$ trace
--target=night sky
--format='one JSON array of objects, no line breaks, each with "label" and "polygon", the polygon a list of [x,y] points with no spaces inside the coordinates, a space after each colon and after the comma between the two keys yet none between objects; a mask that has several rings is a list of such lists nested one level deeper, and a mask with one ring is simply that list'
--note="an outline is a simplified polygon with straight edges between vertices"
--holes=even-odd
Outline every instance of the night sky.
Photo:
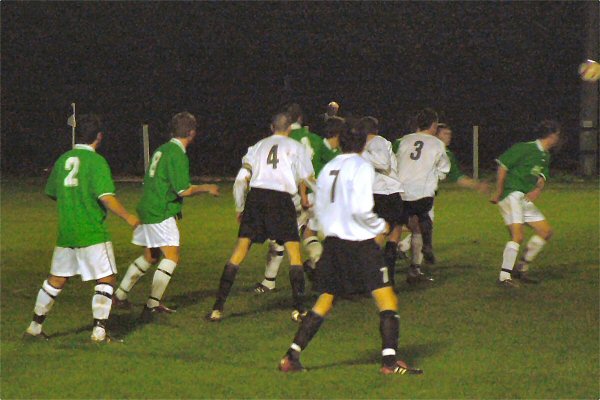
[{"label": "night sky", "polygon": [[[70,146],[70,129],[66,124],[71,102],[77,102],[78,113],[94,111],[103,116],[108,137],[100,152],[106,156],[115,174],[142,174],[141,123],[150,123],[152,150],[165,141],[165,125],[174,113],[185,109],[199,116],[202,138],[189,150],[193,174],[234,174],[247,147],[268,133],[269,118],[283,103],[294,100],[304,107],[311,126],[330,100],[339,101],[342,115],[372,115],[380,119],[383,135],[391,139],[406,133],[407,118],[421,107],[432,106],[454,127],[455,137],[452,146],[467,171],[470,163],[472,125],[481,125],[481,165],[485,168],[514,141],[533,139],[530,128],[543,117],[560,120],[569,138],[552,167],[575,170],[580,82],[576,68],[584,59],[584,4],[580,2],[410,2],[306,2],[258,3],[204,2],[113,2],[109,3],[71,2],[2,2],[2,172],[38,175]],[[288,91],[284,87],[284,79],[290,83]]]}]

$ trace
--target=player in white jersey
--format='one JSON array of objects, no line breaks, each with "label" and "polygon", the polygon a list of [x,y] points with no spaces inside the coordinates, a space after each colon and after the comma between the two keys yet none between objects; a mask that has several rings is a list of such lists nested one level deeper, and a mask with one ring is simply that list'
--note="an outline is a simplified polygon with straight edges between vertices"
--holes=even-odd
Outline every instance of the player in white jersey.
[{"label": "player in white jersey", "polygon": [[340,135],[341,146],[345,154],[339,155],[325,165],[317,180],[315,211],[318,223],[325,235],[324,250],[316,271],[315,289],[321,294],[309,314],[303,320],[290,347],[280,362],[278,367],[283,372],[304,371],[299,355],[318,331],[325,317],[332,308],[335,297],[363,289],[365,284],[371,292],[380,312],[380,331],[382,339],[382,374],[422,373],[422,370],[412,369],[396,358],[399,330],[399,317],[397,311],[397,298],[391,285],[381,250],[375,241],[375,237],[387,231],[387,223],[373,212],[373,185],[375,178],[374,167],[358,154],[365,146],[366,136],[361,130],[355,129]]},{"label": "player in white jersey", "polygon": [[[395,263],[397,256],[397,244],[400,238],[403,218],[403,207],[401,195],[403,188],[398,178],[396,157],[392,150],[392,145],[389,141],[378,134],[379,130],[377,118],[365,117],[359,121],[357,129],[362,130],[367,136],[367,142],[364,150],[361,155],[374,166],[376,174],[373,188],[374,200],[374,211],[390,225],[390,232],[387,243],[385,245],[384,257],[390,276],[390,280],[394,287]],[[382,247],[384,243],[379,243]]]},{"label": "player in white jersey", "polygon": [[450,162],[443,142],[435,136],[437,130],[438,120],[437,113],[431,109],[425,108],[416,115],[417,132],[404,136],[401,141],[396,154],[398,166],[398,177],[404,188],[402,196],[404,203],[404,219],[412,233],[411,246],[412,258],[406,282],[410,284],[433,280],[421,273],[420,266],[421,262],[420,257],[421,251],[428,262],[435,263],[432,246],[432,223],[429,213],[433,206],[434,196],[438,186],[438,181],[445,178],[450,169]]},{"label": "player in white jersey", "polygon": [[310,186],[314,186],[314,173],[310,158],[301,144],[289,138],[291,121],[288,113],[280,113],[273,118],[271,127],[273,134],[250,147],[242,160],[243,166],[251,175],[249,181],[250,190],[245,201],[243,212],[238,211],[238,218],[240,225],[237,244],[232,255],[224,268],[213,308],[208,317],[209,321],[221,321],[225,303],[240,265],[246,257],[252,243],[262,243],[268,238],[284,244],[290,258],[290,279],[294,304],[293,319],[298,320],[305,312],[303,303],[304,287],[304,276],[301,259],[299,237],[296,221],[296,213],[292,197],[298,190],[299,184],[303,182]]}]

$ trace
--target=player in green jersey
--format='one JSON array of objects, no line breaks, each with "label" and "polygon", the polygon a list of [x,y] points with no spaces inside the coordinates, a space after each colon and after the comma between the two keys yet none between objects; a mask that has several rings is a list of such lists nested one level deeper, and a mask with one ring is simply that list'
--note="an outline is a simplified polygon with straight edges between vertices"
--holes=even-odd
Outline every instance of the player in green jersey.
[{"label": "player in green jersey", "polygon": [[104,342],[112,340],[106,331],[106,322],[111,311],[113,288],[117,271],[110,236],[104,224],[107,209],[126,221],[132,227],[139,225],[138,217],[127,212],[115,195],[115,188],[108,163],[96,151],[103,139],[101,121],[97,115],[80,115],[77,121],[78,134],[78,142],[73,149],[61,155],[54,165],[45,189],[46,194],[57,202],[59,218],[57,243],[54,252],[49,277],[44,281],[36,299],[33,320],[25,332],[24,338],[46,339],[50,338],[42,331],[42,325],[48,313],[70,277],[80,274],[83,281],[96,280],[95,293],[92,299],[92,309],[94,324],[91,339],[95,342]]},{"label": "player in green jersey", "polygon": [[[182,217],[183,198],[203,193],[209,193],[216,197],[219,193],[218,186],[213,184],[191,185],[189,170],[189,161],[186,150],[196,136],[197,121],[195,117],[186,111],[175,115],[170,122],[170,132],[173,138],[168,142],[160,146],[154,153],[150,164],[144,178],[144,188],[142,198],[137,209],[142,224],[134,232],[132,243],[145,247],[144,254],[133,261],[115,293],[115,306],[122,308],[131,308],[127,298],[129,292],[140,278],[144,275],[151,265],[158,264],[153,280],[150,294],[141,316],[142,322],[150,322],[154,313],[173,313],[173,310],[161,304],[161,300],[179,259],[179,232],[176,221]],[[158,263],[162,254],[162,260]]]},{"label": "player in green jersey", "polygon": [[[527,275],[528,265],[536,257],[553,234],[552,228],[543,215],[534,203],[542,191],[549,176],[550,155],[549,150],[555,147],[560,141],[560,126],[556,121],[544,120],[534,129],[538,139],[534,141],[515,144],[498,158],[497,189],[491,198],[491,202],[498,205],[510,235],[511,239],[506,245],[503,254],[503,260],[498,283],[503,286],[511,288],[518,287],[517,279],[524,283],[539,283]],[[514,268],[520,246],[523,240],[523,224],[529,225],[535,233],[528,242],[519,264]]]}]

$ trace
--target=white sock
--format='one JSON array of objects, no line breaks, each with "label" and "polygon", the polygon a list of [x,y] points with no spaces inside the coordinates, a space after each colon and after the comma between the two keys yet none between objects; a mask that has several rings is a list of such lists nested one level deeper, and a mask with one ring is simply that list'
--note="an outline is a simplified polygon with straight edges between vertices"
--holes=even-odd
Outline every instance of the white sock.
[{"label": "white sock", "polygon": [[303,240],[303,244],[308,253],[309,257],[311,261],[310,267],[314,269],[321,256],[323,249],[322,245],[317,236],[311,236]]},{"label": "white sock", "polygon": [[418,234],[412,234],[411,243],[411,264],[421,266],[423,257],[422,252],[423,243],[422,236],[419,232]]},{"label": "white sock", "polygon": [[159,264],[153,278],[152,286],[151,290],[151,294],[147,302],[147,307],[152,308],[158,306],[160,302],[170,280],[174,270],[177,265],[174,261],[167,259],[163,259]]},{"label": "white sock", "polygon": [[523,256],[523,260],[527,263],[532,262],[542,249],[546,243],[546,240],[537,235],[533,235],[528,242],[525,250]]},{"label": "white sock", "polygon": [[275,241],[269,240],[269,250],[267,254],[267,260],[264,274],[265,278],[261,283],[265,286],[271,289],[274,289],[276,285],[275,280],[277,275],[284,256],[284,246],[276,243]]},{"label": "white sock", "polygon": [[33,335],[41,334],[43,321],[55,302],[55,298],[59,295],[62,290],[55,288],[49,284],[47,280],[45,280],[42,285],[41,289],[39,290],[34,308],[34,318],[27,330],[27,332]]},{"label": "white sock", "polygon": [[410,250],[411,248],[411,239],[412,235],[410,232],[399,244],[399,251],[406,252]]},{"label": "white sock", "polygon": [[112,303],[113,288],[112,285],[105,283],[100,283],[95,286],[95,293],[92,299],[92,310],[95,323],[93,331],[93,335],[96,339],[103,340],[105,336],[105,324],[110,314]]},{"label": "white sock", "polygon": [[127,297],[129,292],[141,277],[144,275],[151,265],[144,257],[145,256],[140,256],[134,261],[130,265],[127,271],[118,288],[115,293],[115,296],[120,300],[125,300]]},{"label": "white sock", "polygon": [[517,243],[512,241],[508,241],[506,245],[503,254],[503,260],[500,275],[499,277],[500,281],[503,281],[511,278],[511,273],[513,269],[518,253],[520,245]]}]

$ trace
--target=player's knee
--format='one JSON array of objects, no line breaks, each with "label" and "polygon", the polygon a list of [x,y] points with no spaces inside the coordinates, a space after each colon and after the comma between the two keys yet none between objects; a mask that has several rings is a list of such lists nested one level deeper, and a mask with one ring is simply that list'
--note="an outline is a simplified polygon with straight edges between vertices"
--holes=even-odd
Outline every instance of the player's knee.
[{"label": "player's knee", "polygon": [[49,275],[47,282],[53,287],[57,289],[62,289],[68,281],[68,277],[58,277],[60,276]]},{"label": "player's knee", "polygon": [[114,287],[116,284],[116,277],[114,274],[107,277],[101,278],[96,280],[96,283],[99,284],[106,284],[110,285]]},{"label": "player's knee", "polygon": [[554,235],[554,230],[550,227],[548,227],[543,233],[542,231],[540,236],[543,238],[543,239],[547,241],[548,240]]}]

